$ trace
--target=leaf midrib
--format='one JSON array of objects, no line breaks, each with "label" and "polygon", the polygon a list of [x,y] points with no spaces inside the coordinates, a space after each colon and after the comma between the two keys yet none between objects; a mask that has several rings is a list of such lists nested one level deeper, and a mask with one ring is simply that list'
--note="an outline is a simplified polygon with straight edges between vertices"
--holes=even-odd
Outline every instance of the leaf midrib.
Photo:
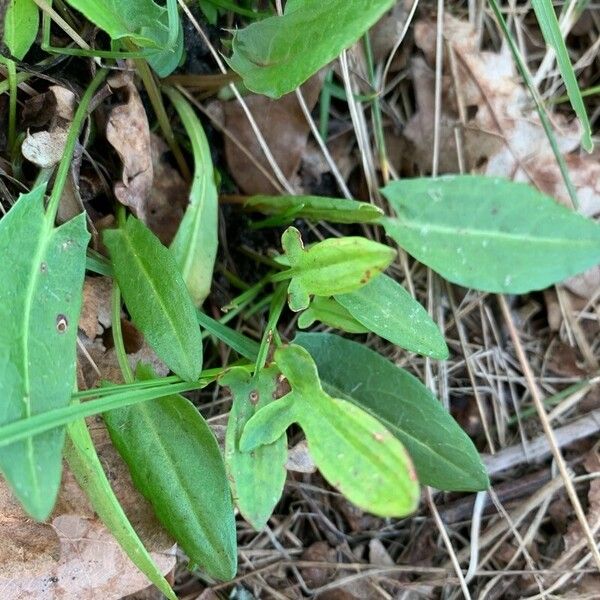
[{"label": "leaf midrib", "polygon": [[431,232],[439,234],[457,236],[455,235],[478,237],[483,237],[495,239],[501,239],[519,243],[528,242],[556,245],[571,245],[575,244],[584,246],[600,244],[600,227],[598,231],[599,235],[597,240],[589,238],[582,239],[578,238],[555,237],[535,236],[505,232],[501,232],[497,230],[477,229],[470,229],[463,227],[454,227],[446,226],[434,223],[425,220],[421,221],[411,219],[404,214],[400,214],[397,218],[392,217],[385,220],[384,225],[389,224],[414,230],[426,228],[428,232],[427,235],[423,234],[423,238],[427,238]]},{"label": "leaf midrib", "polygon": [[[127,231],[125,230],[119,230],[123,236],[134,260],[139,266],[141,271],[146,275],[146,280],[149,284],[156,298],[172,329],[175,333],[175,337],[179,346],[181,351],[181,355],[187,358],[187,352],[188,350],[183,342],[178,329],[175,325],[175,321],[173,320],[173,316],[164,301],[156,286],[154,281],[144,263],[139,257]],[[190,369],[193,373],[194,368]],[[189,363],[186,367],[190,367]]]}]

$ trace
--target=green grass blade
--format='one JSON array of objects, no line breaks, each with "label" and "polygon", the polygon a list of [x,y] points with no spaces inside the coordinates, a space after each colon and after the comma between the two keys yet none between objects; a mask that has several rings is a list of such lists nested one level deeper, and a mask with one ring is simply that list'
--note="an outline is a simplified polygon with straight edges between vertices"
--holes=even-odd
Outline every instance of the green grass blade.
[{"label": "green grass blade", "polygon": [[244,357],[254,361],[258,354],[259,348],[259,344],[253,340],[233,329],[223,324],[198,310],[196,316],[199,324],[203,329],[216,337]]},{"label": "green grass blade", "polygon": [[78,419],[87,417],[158,398],[203,388],[211,382],[214,378],[208,380],[202,379],[193,383],[185,382],[159,386],[154,388],[117,393],[81,404],[72,404],[65,407],[57,408],[28,418],[15,421],[0,427],[0,448],[13,444],[60,427]]},{"label": "green grass blade", "polygon": [[131,524],[113,491],[98,457],[91,437],[84,420],[80,419],[70,424],[68,428],[69,441],[66,446],[65,453],[70,468],[78,482],[86,493],[94,510],[131,560],[162,593],[170,600],[177,600],[177,597],[144,546]]},{"label": "green grass blade", "polygon": [[524,60],[508,28],[507,24],[496,0],[490,0],[490,5],[498,22],[515,61],[517,68],[529,90],[536,107],[539,117],[556,160],[573,206],[577,210],[579,207],[579,203],[576,190],[571,179],[568,168],[560,150],[549,119]]},{"label": "green grass blade", "polygon": [[546,43],[554,49],[558,65],[572,106],[582,126],[582,134],[581,143],[583,148],[588,152],[592,152],[593,146],[591,128],[579,86],[568,53],[551,0],[532,0],[531,4],[533,8]]}]

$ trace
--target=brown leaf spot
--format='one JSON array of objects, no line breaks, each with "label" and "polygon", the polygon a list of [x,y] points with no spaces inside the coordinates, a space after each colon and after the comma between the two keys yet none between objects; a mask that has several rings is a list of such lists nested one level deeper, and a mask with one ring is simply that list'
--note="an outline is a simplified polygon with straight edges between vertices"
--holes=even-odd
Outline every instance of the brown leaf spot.
[{"label": "brown leaf spot", "polygon": [[56,320],[56,328],[59,334],[65,333],[68,328],[68,320],[66,316],[62,314],[58,314]]}]

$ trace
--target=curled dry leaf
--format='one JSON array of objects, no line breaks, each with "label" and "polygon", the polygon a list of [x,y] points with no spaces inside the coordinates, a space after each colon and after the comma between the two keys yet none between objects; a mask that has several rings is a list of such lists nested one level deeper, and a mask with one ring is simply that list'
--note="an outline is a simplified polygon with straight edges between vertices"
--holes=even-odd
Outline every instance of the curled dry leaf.
[{"label": "curled dry leaf", "polygon": [[[298,170],[307,142],[310,128],[294,93],[290,93],[277,100],[271,100],[265,96],[257,95],[246,96],[245,100],[276,161],[287,178],[292,178]],[[230,172],[242,191],[248,194],[272,194],[278,192],[269,181],[248,157],[230,138],[225,136],[225,153]],[[241,105],[235,100],[222,103],[224,119],[224,126],[231,131],[254,159],[270,173],[272,172]],[[324,74],[320,72],[307,81],[301,88],[309,110],[314,107],[319,96]]]},{"label": "curled dry leaf", "polygon": [[75,100],[75,94],[62,86],[50,86],[48,92],[36,96],[29,101],[24,111],[24,121],[30,126],[46,128],[44,130],[33,133],[28,132],[21,148],[22,153],[25,158],[41,168],[51,168],[59,162],[63,154],[69,127],[74,115]]},{"label": "curled dry leaf", "polygon": [[148,215],[148,209],[147,204],[153,181],[153,170],[150,131],[147,116],[138,92],[132,80],[132,74],[127,72],[120,72],[110,77],[109,82],[110,87],[118,91],[125,97],[125,102],[116,106],[111,110],[106,127],[106,135],[107,139],[117,152],[123,164],[123,169],[121,181],[115,184],[114,192],[119,202],[130,208],[137,217],[146,222]]},{"label": "curled dry leaf", "polygon": [[[499,53],[479,50],[477,33],[470,24],[446,14],[444,25],[444,37],[448,49],[444,69],[439,172],[458,172],[456,132],[460,134],[462,151],[466,170],[476,170],[486,174],[529,183],[566,205],[571,206],[570,199],[549,143],[527,89],[521,83],[508,48]],[[430,171],[432,161],[434,110],[435,21],[426,19],[415,23],[415,43],[424,53],[425,59],[417,57],[411,61],[417,100],[417,110],[406,126],[404,134],[414,147],[412,158],[421,172]],[[564,154],[580,203],[580,212],[588,217],[600,218],[600,169],[599,154],[581,155],[575,152],[579,148],[580,133],[577,119],[569,120],[560,113],[550,114],[559,150]],[[566,286],[576,293],[589,298],[597,289],[594,285],[600,277],[600,267],[567,281]]]},{"label": "curled dry leaf", "polygon": [[169,164],[164,156],[168,151],[168,147],[165,141],[155,134],[151,134],[151,153],[153,168],[153,184],[147,204],[147,225],[154,232],[164,245],[169,246],[176,233],[188,202],[188,186],[178,171]]},{"label": "curled dry leaf", "polygon": [[[0,585],[2,597],[14,600],[90,599],[94,598],[117,599],[147,587],[148,581],[129,560],[114,539],[98,519],[67,467],[63,473],[62,487],[55,510],[47,523],[32,523],[20,509],[4,482],[0,480]],[[173,542],[157,522],[149,505],[133,487],[127,468],[110,443],[104,427],[95,421],[92,425],[92,433],[100,457],[110,477],[111,484],[133,525],[163,573],[168,573],[175,565]]]}]

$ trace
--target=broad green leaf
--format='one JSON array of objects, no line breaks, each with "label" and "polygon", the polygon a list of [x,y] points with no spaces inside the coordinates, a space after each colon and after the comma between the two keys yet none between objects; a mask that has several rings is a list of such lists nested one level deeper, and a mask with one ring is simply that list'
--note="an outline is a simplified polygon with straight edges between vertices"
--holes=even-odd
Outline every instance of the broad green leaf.
[{"label": "broad green leaf", "polygon": [[[209,427],[192,403],[178,394],[107,413],[105,419],[113,443],[129,467],[135,486],[151,503],[159,520],[175,539],[193,563],[198,564],[212,577],[227,580],[235,576],[237,563],[236,534],[232,500],[222,457],[216,440]],[[140,364],[137,375],[141,379],[151,379],[154,375],[149,367]]]},{"label": "broad green leaf", "polygon": [[[75,379],[76,353],[76,338],[85,268],[85,253],[89,238],[83,214],[55,229],[51,217],[44,212],[44,186],[38,186],[28,194],[22,195],[6,216],[0,220],[0,280],[2,284],[0,291],[0,407],[0,425],[11,424],[69,404]],[[61,427],[0,449],[0,469],[27,512],[36,520],[44,520],[52,510],[60,482],[64,431]]]},{"label": "broad green leaf", "polygon": [[[178,65],[183,54],[183,32],[177,13],[176,0],[167,0],[167,7],[160,6],[152,0],[128,0],[124,2],[117,0],[66,0],[69,4],[106,33],[114,40],[122,40],[127,38],[142,48],[148,49],[147,59],[159,76],[164,77],[170,74]],[[171,11],[172,18],[168,19]]]},{"label": "broad green leaf", "polygon": [[382,190],[394,209],[396,217],[382,221],[387,233],[409,253],[450,281],[466,287],[497,293],[523,293],[544,288],[600,263],[600,225],[575,213],[527,185],[498,178],[478,176],[447,176],[439,178],[423,178],[395,181]]},{"label": "broad green leaf", "polygon": [[257,195],[246,198],[243,204],[244,209],[261,212],[268,215],[291,215],[289,219],[302,218],[314,221],[324,220],[329,222],[350,224],[359,223],[369,223],[378,222],[383,215],[382,211],[374,205],[368,203],[351,200],[316,196],[277,196]]},{"label": "broad green leaf", "polygon": [[305,329],[309,327],[317,320],[328,326],[336,328],[346,332],[358,334],[362,333],[366,333],[370,330],[360,323],[340,304],[335,299],[325,297],[315,296],[312,300],[308,308],[301,313],[298,319],[298,328]]},{"label": "broad green leaf", "polygon": [[172,254],[142,222],[130,215],[124,227],[104,231],[104,241],[110,253],[115,276],[128,309],[134,322],[144,335],[158,356],[179,376],[192,382],[197,379],[202,369],[202,341],[193,304]]},{"label": "broad green leaf", "polygon": [[593,145],[591,129],[585,106],[573,67],[571,63],[566,45],[562,35],[553,5],[551,0],[532,0],[531,3],[544,38],[547,44],[554,50],[558,66],[571,104],[577,115],[582,127],[582,147],[590,153],[593,149]]},{"label": "broad green leaf", "polygon": [[218,203],[217,190],[214,179],[214,171],[208,141],[201,124],[189,102],[178,91],[166,87],[165,92],[173,103],[182,121],[191,142],[195,162],[194,175],[189,197],[190,201],[170,248],[180,269],[194,303],[200,307],[210,292],[212,278],[218,243]]},{"label": "broad green leaf", "polygon": [[249,338],[243,334],[225,325],[203,313],[198,309],[196,313],[197,320],[201,327],[221,341],[228,345],[242,356],[250,360],[254,361],[257,357],[260,345],[255,341]]},{"label": "broad green leaf", "polygon": [[350,315],[369,330],[392,343],[417,353],[439,359],[447,359],[448,349],[442,334],[425,309],[398,283],[383,273],[361,288],[350,293],[336,296],[336,300],[347,310]]},{"label": "broad green leaf", "polygon": [[245,86],[252,91],[275,98],[292,91],[357,40],[394,4],[395,0],[330,0],[326,2],[319,0],[287,0],[283,16],[272,16],[233,33],[233,53],[229,60],[231,68],[242,76]]},{"label": "broad green leaf", "polygon": [[[419,486],[410,460],[401,442],[390,433],[382,423],[360,408],[347,401],[330,397],[321,387],[316,367],[309,353],[300,346],[293,345],[277,349],[275,356],[275,362],[290,384],[292,391],[281,399],[258,411],[246,424],[240,442],[240,450],[249,452],[276,439],[292,423],[297,422],[305,433],[310,453],[324,478],[360,508],[381,516],[404,516],[416,508],[419,496]],[[342,354],[336,359],[341,362]]]},{"label": "broad green leaf", "polygon": [[264,527],[281,496],[286,478],[287,438],[284,432],[271,444],[262,446],[249,453],[240,452],[238,444],[245,425],[258,410],[277,400],[277,393],[279,369],[272,366],[260,370],[254,378],[246,369],[239,367],[231,369],[221,380],[221,384],[230,388],[233,398],[233,402],[227,425],[225,452],[225,463],[235,502],[244,518],[258,531]]},{"label": "broad green leaf", "polygon": [[350,292],[362,286],[389,266],[396,253],[392,248],[361,237],[347,237],[326,239],[305,249],[302,243],[300,233],[295,227],[289,227],[282,236],[282,245],[291,268],[272,277],[275,281],[291,278],[288,291],[290,308],[294,311],[302,310],[308,307],[311,295],[328,296]]},{"label": "broad green leaf", "polygon": [[36,38],[39,26],[39,11],[37,6],[33,0],[8,0],[8,7],[5,14],[4,21],[4,42],[8,48],[12,56],[21,61],[34,42]]},{"label": "broad green leaf", "polygon": [[177,597],[144,546],[130,522],[113,491],[98,457],[91,437],[84,420],[79,420],[72,423],[68,426],[69,440],[66,445],[65,454],[70,468],[78,482],[87,495],[94,510],[130,559],[147,578],[170,600],[177,600]]},{"label": "broad green leaf", "polygon": [[489,483],[485,468],[472,442],[455,421],[421,382],[410,374],[363,345],[332,334],[318,333],[299,333],[293,341],[308,350],[316,362],[324,388],[332,395],[348,400],[381,421],[406,447],[413,461],[421,482],[441,490],[474,491],[486,489]]}]

